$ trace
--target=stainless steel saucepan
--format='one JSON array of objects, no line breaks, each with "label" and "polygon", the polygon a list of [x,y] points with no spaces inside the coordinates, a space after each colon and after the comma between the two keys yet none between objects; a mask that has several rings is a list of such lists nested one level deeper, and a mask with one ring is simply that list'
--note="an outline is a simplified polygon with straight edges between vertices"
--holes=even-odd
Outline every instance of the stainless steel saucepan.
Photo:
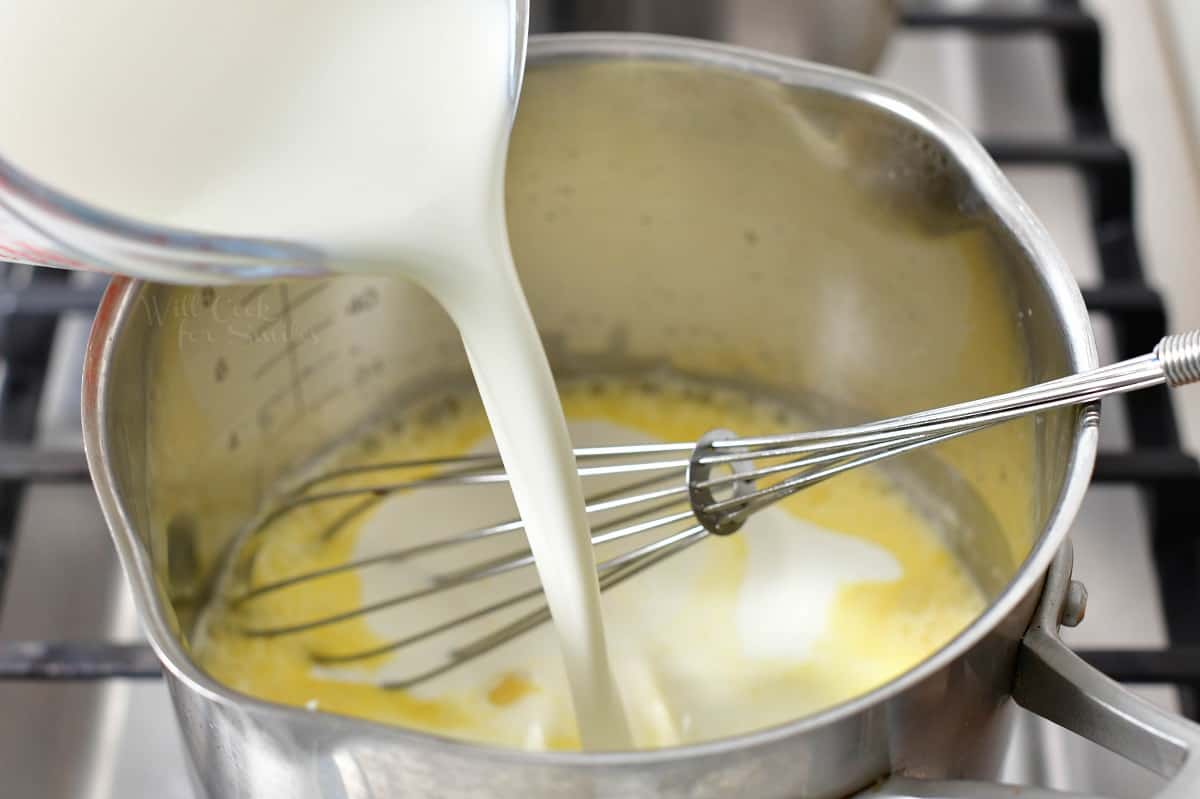
[{"label": "stainless steel saucepan", "polygon": [[674,35],[717,41],[866,72],[874,69],[882,56],[898,15],[898,0],[530,0],[530,31],[536,33],[599,32],[630,32]]},{"label": "stainless steel saucepan", "polygon": [[[990,600],[987,610],[956,638],[913,669],[866,695],[790,724],[710,743],[628,753],[529,753],[496,749],[259,701],[214,682],[189,658],[194,623],[225,547],[277,484],[374,419],[439,385],[469,378],[455,329],[427,295],[401,280],[341,278],[200,290],[116,279],[97,314],[85,371],[83,407],[87,453],[101,502],[153,645],[161,658],[202,794],[214,797],[730,797],[813,799],[878,789],[880,796],[1007,797],[1015,794],[986,784],[999,760],[1009,698],[1174,779],[1160,797],[1193,797],[1200,788],[1197,727],[1146,705],[1084,665],[1056,637],[1057,624],[1082,615],[1082,592],[1071,584],[1067,531],[1086,487],[1096,450],[1096,409],[1015,422],[895,463],[891,477],[924,509]],[[934,108],[893,88],[850,73],[698,41],[622,34],[535,39],[511,148],[508,181],[509,226],[524,286],[558,372],[662,368],[753,385],[801,404],[818,422],[838,423],[894,414],[992,393],[1096,365],[1090,326],[1079,292],[1045,232],[971,135]]]}]

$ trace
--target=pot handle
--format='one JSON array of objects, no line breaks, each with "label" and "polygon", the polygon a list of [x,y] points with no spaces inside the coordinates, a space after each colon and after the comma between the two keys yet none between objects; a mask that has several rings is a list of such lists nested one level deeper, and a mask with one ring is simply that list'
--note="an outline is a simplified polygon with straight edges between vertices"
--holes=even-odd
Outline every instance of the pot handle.
[{"label": "pot handle", "polygon": [[[1153,799],[1194,799],[1200,795],[1200,725],[1156,707],[1102,674],[1069,649],[1058,634],[1071,584],[1073,549],[1067,540],[1051,565],[1038,609],[1020,644],[1012,697],[1025,708],[1112,751],[1170,780]],[[1071,793],[1042,788],[963,781],[925,780],[896,776],[861,797],[869,799],[1103,799],[1091,794]]]}]

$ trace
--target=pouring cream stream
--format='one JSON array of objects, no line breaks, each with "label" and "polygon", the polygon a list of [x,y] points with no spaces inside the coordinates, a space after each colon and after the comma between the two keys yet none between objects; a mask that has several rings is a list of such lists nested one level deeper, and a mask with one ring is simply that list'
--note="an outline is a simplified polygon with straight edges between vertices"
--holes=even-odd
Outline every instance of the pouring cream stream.
[{"label": "pouring cream stream", "polygon": [[78,199],[134,218],[190,230],[304,242],[328,254],[338,270],[401,274],[419,282],[441,302],[459,327],[523,518],[555,624],[585,749],[629,748],[630,737],[607,657],[591,544],[565,423],[547,363],[513,267],[504,219],[503,176],[511,112],[509,64],[513,42],[511,11],[506,0],[451,0],[336,4],[287,0],[140,3],[135,0],[105,0],[83,4],[5,0],[0,42],[10,65],[0,83],[0,154],[34,177]]}]

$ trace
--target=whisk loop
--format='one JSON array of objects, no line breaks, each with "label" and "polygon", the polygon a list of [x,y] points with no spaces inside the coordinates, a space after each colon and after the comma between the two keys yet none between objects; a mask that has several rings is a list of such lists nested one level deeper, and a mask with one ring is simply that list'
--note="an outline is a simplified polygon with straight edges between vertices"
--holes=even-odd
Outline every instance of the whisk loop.
[{"label": "whisk loop", "polygon": [[[575,452],[581,478],[634,476],[617,487],[590,493],[586,501],[595,546],[643,536],[648,540],[598,563],[600,590],[607,590],[711,535],[735,534],[751,515],[797,492],[842,473],[917,449],[948,441],[1012,419],[1065,406],[1090,404],[1105,396],[1165,384],[1173,388],[1200,380],[1200,330],[1164,338],[1150,354],[1003,394],[852,427],[772,436],[740,437],[728,430],[713,430],[696,442],[579,448]],[[487,454],[357,466],[330,472],[305,483],[262,519],[251,535],[261,535],[297,508],[338,500],[359,499],[327,528],[324,537],[331,537],[388,495],[448,485],[483,485],[507,482],[499,456]],[[246,636],[273,637],[300,633],[343,622],[534,565],[529,547],[515,547],[503,555],[475,561],[431,577],[427,585],[356,608],[288,624],[240,628]],[[269,594],[333,575],[389,564],[524,531],[521,519],[515,518],[251,587],[228,600],[237,607]],[[487,605],[375,647],[343,652],[313,652],[314,662],[333,666],[404,650],[541,596],[540,588],[514,592]],[[549,612],[544,604],[463,645],[450,647],[436,664],[385,686],[404,689],[437,676],[498,647],[549,620]],[[332,482],[431,469],[438,470],[430,476],[349,487],[321,488]]]}]

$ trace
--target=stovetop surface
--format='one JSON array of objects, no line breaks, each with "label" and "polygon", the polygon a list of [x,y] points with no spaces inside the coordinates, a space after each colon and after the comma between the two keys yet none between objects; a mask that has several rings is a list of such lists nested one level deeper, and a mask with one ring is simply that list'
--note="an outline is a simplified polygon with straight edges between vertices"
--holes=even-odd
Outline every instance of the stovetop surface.
[{"label": "stovetop surface", "polygon": [[[1150,349],[1165,326],[1160,298],[1142,282],[1133,230],[1128,157],[1110,138],[1099,93],[1100,52],[1095,24],[1067,3],[1054,3],[1052,14],[1040,13],[1042,2],[1004,3],[1006,16],[947,14],[913,4],[882,65],[881,75],[942,105],[980,135],[1056,239],[1090,301],[1102,363]],[[1190,684],[1200,680],[1195,650],[1166,644],[1197,644],[1188,625],[1199,586],[1186,569],[1160,575],[1161,563],[1197,559],[1187,543],[1196,515],[1179,513],[1179,495],[1200,486],[1196,462],[1180,454],[1173,423],[1163,423],[1165,395],[1104,402],[1099,473],[1075,525],[1076,575],[1091,587],[1087,621],[1065,637],[1113,675],[1141,683],[1139,692],[1163,706],[1195,712],[1193,696],[1152,681],[1175,677],[1190,664]],[[15,797],[192,797],[190,779],[165,687],[159,679],[0,681],[0,780]],[[71,465],[51,468],[37,480],[0,463],[0,621],[0,671],[14,666],[12,642],[49,639],[73,642],[139,642],[139,625],[91,487]],[[7,448],[79,449],[78,384],[91,309],[104,282],[96,277],[14,267],[0,281],[0,439]],[[1003,775],[1011,782],[1102,792],[1118,799],[1148,796],[1158,780],[1064,731],[1015,709],[1014,736]],[[67,665],[96,669],[95,662],[66,659]]]}]

